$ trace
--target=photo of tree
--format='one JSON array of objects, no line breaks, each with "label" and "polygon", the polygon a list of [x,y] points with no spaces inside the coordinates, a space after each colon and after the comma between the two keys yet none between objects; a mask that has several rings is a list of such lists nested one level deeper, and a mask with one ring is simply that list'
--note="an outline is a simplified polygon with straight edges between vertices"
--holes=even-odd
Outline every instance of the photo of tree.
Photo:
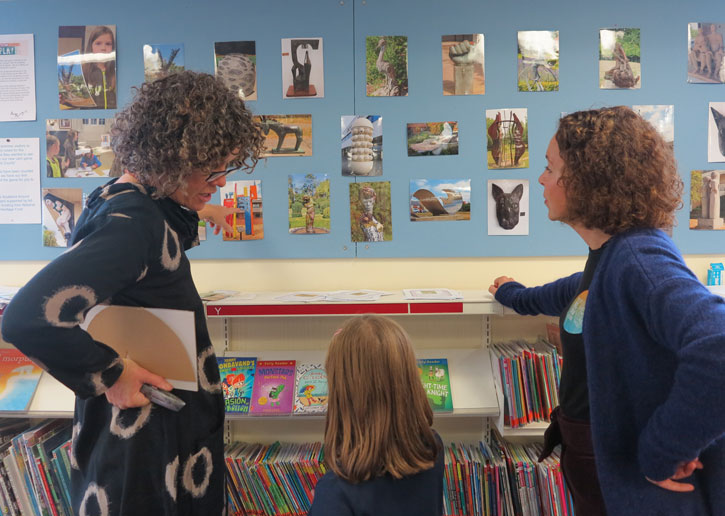
[{"label": "photo of tree", "polygon": [[178,43],[174,44],[147,44],[143,45],[144,70],[144,77],[145,81],[149,82],[184,70],[184,48],[183,43]]}]

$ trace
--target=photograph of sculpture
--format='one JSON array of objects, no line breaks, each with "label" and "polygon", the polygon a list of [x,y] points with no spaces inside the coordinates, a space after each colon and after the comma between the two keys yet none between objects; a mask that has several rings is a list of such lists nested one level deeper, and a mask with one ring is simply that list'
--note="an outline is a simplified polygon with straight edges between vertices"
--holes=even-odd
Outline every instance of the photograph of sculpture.
[{"label": "photograph of sculpture", "polygon": [[407,36],[367,36],[366,41],[366,96],[408,96],[408,77]]},{"label": "photograph of sculpture", "polygon": [[662,137],[670,146],[674,147],[674,105],[633,105],[632,109],[651,124],[652,124]]},{"label": "photograph of sculpture", "polygon": [[620,29],[600,29],[599,63],[599,89],[637,89],[641,87],[640,42],[640,28],[622,28]]},{"label": "photograph of sculpture", "polygon": [[351,242],[379,242],[392,240],[391,184],[389,181],[349,183],[350,212]]},{"label": "photograph of sculpture", "polygon": [[71,235],[83,207],[83,191],[79,188],[43,188],[42,193],[42,214],[43,246],[48,247],[68,247]]},{"label": "photograph of sculpture", "polygon": [[215,75],[220,78],[233,91],[237,93],[244,100],[257,100],[256,52],[256,41],[231,41],[229,42],[214,42],[214,65]]},{"label": "photograph of sculpture", "polygon": [[282,76],[283,98],[292,98],[305,97],[324,98],[323,38],[290,38],[281,40],[282,56]]},{"label": "photograph of sculpture", "polygon": [[724,43],[725,25],[717,23],[698,23],[694,22],[688,24],[688,83],[725,83],[725,48]]},{"label": "photograph of sculpture", "polygon": [[354,115],[341,117],[341,159],[343,176],[382,176],[383,154],[383,118],[379,115],[373,115],[363,116]]},{"label": "photograph of sculpture", "polygon": [[116,109],[116,29],[115,25],[101,26],[88,25],[90,26],[59,26],[57,69],[58,68],[59,109]]},{"label": "photograph of sculpture", "polygon": [[265,149],[262,153],[262,157],[288,156],[312,156],[312,123],[310,114],[297,114],[293,115],[260,115],[253,118],[259,123],[265,136]]},{"label": "photograph of sculpture", "polygon": [[470,199],[471,183],[470,179],[419,179],[410,181],[410,221],[451,221],[470,220]]},{"label": "photograph of sculpture", "polygon": [[518,91],[527,92],[558,91],[559,87],[559,31],[518,31]]},{"label": "photograph of sculpture", "polygon": [[500,109],[486,110],[487,148],[487,163],[489,169],[529,168],[528,135],[528,120],[526,108],[516,108],[514,109]]},{"label": "photograph of sculpture", "polygon": [[487,195],[488,235],[529,235],[529,180],[497,179],[488,181]]},{"label": "photograph of sculpture", "polygon": [[708,112],[708,162],[725,162],[725,102],[710,102]]},{"label": "photograph of sculpture", "polygon": [[725,230],[725,170],[695,170],[691,172],[690,193],[690,205],[689,228],[693,230]]},{"label": "photograph of sculpture", "polygon": [[458,137],[458,125],[456,121],[442,121],[444,122],[407,123],[407,148],[408,156],[458,155],[459,150]]},{"label": "photograph of sculpture", "polygon": [[261,180],[228,181],[225,186],[220,188],[220,194],[222,205],[229,207],[236,207],[240,209],[241,213],[229,215],[226,220],[233,228],[232,232],[223,231],[223,241],[259,240],[264,238],[264,229]]},{"label": "photograph of sculpture", "polygon": [[465,34],[461,35],[442,35],[442,69],[443,95],[481,95],[485,94],[484,34]]},{"label": "photograph of sculpture", "polygon": [[144,80],[148,82],[165,77],[173,73],[184,71],[184,48],[183,43],[177,43],[173,44],[143,44],[144,73]]},{"label": "photograph of sculpture", "polygon": [[288,183],[289,233],[301,235],[326,234],[330,232],[330,182],[326,174],[294,174],[288,176]]},{"label": "photograph of sculpture", "polygon": [[48,177],[96,178],[109,176],[114,162],[114,154],[110,144],[110,131],[113,119],[46,119],[46,143],[47,149],[46,162]]}]

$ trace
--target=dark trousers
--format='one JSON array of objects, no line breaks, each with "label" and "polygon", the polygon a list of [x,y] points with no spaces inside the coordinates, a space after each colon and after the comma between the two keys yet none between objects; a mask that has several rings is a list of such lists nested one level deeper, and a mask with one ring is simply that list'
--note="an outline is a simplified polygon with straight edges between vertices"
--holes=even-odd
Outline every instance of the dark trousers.
[{"label": "dark trousers", "polygon": [[558,407],[551,413],[551,423],[545,434],[544,450],[540,460],[548,456],[557,444],[562,444],[561,459],[561,465],[563,474],[573,498],[575,512],[576,516],[607,516],[597,474],[591,435],[590,422],[570,419],[563,415]]}]

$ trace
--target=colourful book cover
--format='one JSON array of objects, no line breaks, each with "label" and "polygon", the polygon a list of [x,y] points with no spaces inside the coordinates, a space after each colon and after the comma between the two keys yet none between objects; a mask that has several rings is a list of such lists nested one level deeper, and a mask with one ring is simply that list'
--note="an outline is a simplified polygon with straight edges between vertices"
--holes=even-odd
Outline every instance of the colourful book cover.
[{"label": "colourful book cover", "polygon": [[320,414],[327,412],[328,390],[327,377],[323,365],[318,363],[301,363],[297,365],[296,376],[296,389],[294,412],[296,414]]},{"label": "colourful book cover", "polygon": [[452,395],[451,390],[447,359],[443,358],[437,359],[418,359],[418,367],[422,383],[432,407],[435,412],[449,412],[453,411]]},{"label": "colourful book cover", "polygon": [[0,411],[22,411],[26,410],[34,394],[42,372],[40,368],[18,350],[14,349],[0,349]]},{"label": "colourful book cover", "polygon": [[256,366],[256,357],[217,357],[225,403],[225,410],[227,413],[240,414],[245,414],[249,413],[250,404],[253,388]]},{"label": "colourful book cover", "polygon": [[249,413],[257,415],[291,414],[293,407],[296,360],[281,360],[263,361],[259,360],[257,364],[251,404]]}]

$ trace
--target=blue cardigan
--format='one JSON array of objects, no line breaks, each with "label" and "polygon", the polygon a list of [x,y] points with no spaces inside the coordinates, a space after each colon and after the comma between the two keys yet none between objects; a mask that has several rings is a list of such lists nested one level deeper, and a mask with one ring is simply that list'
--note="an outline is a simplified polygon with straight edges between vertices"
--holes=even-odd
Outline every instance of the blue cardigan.
[{"label": "blue cardigan", "polygon": [[[586,352],[592,433],[598,473],[608,512],[612,515],[673,515],[682,516],[725,515],[725,299],[710,293],[687,267],[672,241],[660,230],[632,230],[613,237],[606,246],[590,286],[583,323],[583,338]],[[543,314],[559,316],[575,293],[581,272],[540,287],[527,288],[516,282],[503,284],[496,293],[496,300],[522,314]],[[676,493],[659,488],[645,479],[661,480],[672,476],[678,463],[699,457],[705,467],[684,481],[695,485],[693,493]]]}]

